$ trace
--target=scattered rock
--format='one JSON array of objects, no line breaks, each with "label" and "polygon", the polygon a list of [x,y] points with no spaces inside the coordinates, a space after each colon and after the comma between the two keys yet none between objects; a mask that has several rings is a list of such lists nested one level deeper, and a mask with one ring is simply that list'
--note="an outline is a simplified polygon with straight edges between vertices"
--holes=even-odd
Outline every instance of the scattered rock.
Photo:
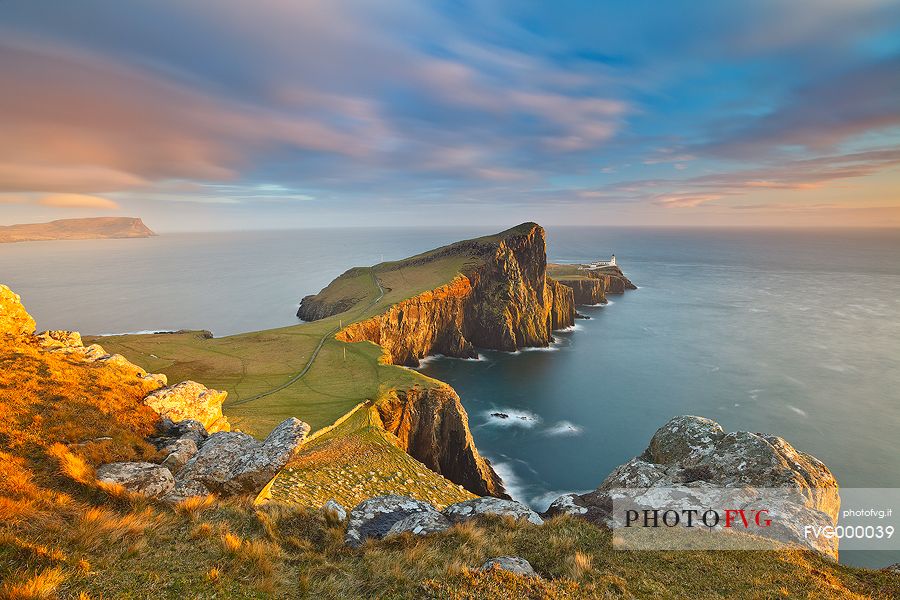
[{"label": "scattered rock", "polygon": [[393,524],[386,535],[394,535],[408,532],[417,535],[424,535],[441,532],[447,530],[451,525],[448,519],[443,515],[436,511],[428,511],[414,513],[407,516]]},{"label": "scattered rock", "polygon": [[183,420],[176,423],[167,418],[162,418],[158,424],[157,428],[161,436],[152,440],[159,450],[177,440],[185,438],[193,440],[198,447],[208,438],[208,434],[203,424],[198,421],[190,419]]},{"label": "scattered rock", "polygon": [[332,513],[340,522],[346,521],[347,517],[347,513],[345,508],[339,503],[333,499],[329,499],[323,506],[321,510]]},{"label": "scattered rock", "polygon": [[25,309],[21,303],[20,296],[12,291],[6,285],[0,284],[0,334],[7,334],[19,336],[33,334],[36,328],[34,320]]},{"label": "scattered rock", "polygon": [[494,412],[490,413],[491,416],[503,419],[508,419],[509,415],[505,413],[499,412]]},{"label": "scattered rock", "polygon": [[494,569],[503,570],[522,576],[529,577],[536,577],[537,575],[533,568],[528,561],[523,558],[514,556],[502,556],[489,559],[480,567],[480,571],[489,571]]},{"label": "scattered rock", "polygon": [[162,448],[162,452],[168,454],[161,464],[166,467],[173,473],[178,473],[183,466],[198,452],[198,447],[196,442],[191,437],[185,437],[177,440]]},{"label": "scattered rock", "polygon": [[79,332],[64,330],[49,330],[41,333],[36,336],[41,346],[48,349],[63,348],[83,348],[83,343]]},{"label": "scattered rock", "polygon": [[455,523],[472,519],[484,515],[510,516],[516,519],[526,519],[530,522],[537,525],[543,524],[543,519],[535,512],[523,504],[515,501],[491,497],[482,497],[454,504],[445,508],[443,513],[450,521]]},{"label": "scattered rock", "polygon": [[201,484],[210,493],[229,495],[259,492],[288,462],[309,432],[309,425],[295,418],[290,418],[278,425],[262,443],[246,434],[238,432],[220,432],[210,435],[193,458],[188,461],[178,474],[175,492],[181,494],[183,488],[198,489],[196,483]]},{"label": "scattered rock", "polygon": [[97,470],[97,479],[102,482],[121,485],[129,491],[150,497],[157,498],[164,496],[173,489],[175,482],[171,472],[166,467],[152,463],[142,462],[121,462],[102,465]]},{"label": "scattered rock", "polygon": [[188,419],[196,420],[202,423],[208,432],[230,431],[230,425],[222,413],[222,404],[227,396],[227,392],[212,390],[194,381],[186,381],[148,393],[143,402],[162,416],[176,422]]},{"label": "scattered rock", "polygon": [[390,531],[394,524],[415,513],[437,513],[436,509],[431,505],[409,497],[394,495],[388,495],[371,498],[362,502],[353,509],[349,516],[348,525],[344,540],[347,545],[358,547],[368,538],[382,539]]},{"label": "scattered rock", "polygon": [[573,493],[561,496],[553,501],[545,513],[546,517],[556,516],[564,514],[573,515],[583,515],[587,513],[588,509],[580,504],[579,496]]}]

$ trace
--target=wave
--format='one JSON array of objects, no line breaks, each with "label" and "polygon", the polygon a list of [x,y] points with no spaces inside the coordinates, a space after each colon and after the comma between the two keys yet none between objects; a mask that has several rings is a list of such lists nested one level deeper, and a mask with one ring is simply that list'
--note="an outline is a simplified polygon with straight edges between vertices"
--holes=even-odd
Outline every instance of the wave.
[{"label": "wave", "polygon": [[786,407],[792,411],[803,417],[807,417],[808,415],[805,411],[794,406],[787,404]]},{"label": "wave", "polygon": [[583,428],[568,421],[562,420],[544,430],[544,434],[548,436],[575,436],[579,435],[583,432]]},{"label": "wave", "polygon": [[441,354],[433,354],[419,359],[419,365],[415,369],[421,368],[427,364],[441,360],[459,360],[477,362],[485,362],[489,360],[486,355],[479,353],[476,358],[464,357],[454,357]]},{"label": "wave", "polygon": [[131,331],[112,333],[107,333],[93,334],[97,337],[109,337],[113,336],[136,335],[166,334],[176,333],[179,330],[153,329],[155,330],[145,330]]}]

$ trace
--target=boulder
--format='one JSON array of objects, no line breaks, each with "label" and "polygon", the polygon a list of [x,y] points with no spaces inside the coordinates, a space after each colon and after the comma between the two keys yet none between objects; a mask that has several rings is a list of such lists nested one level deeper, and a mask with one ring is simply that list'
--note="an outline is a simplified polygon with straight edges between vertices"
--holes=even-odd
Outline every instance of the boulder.
[{"label": "boulder", "polygon": [[49,330],[41,333],[36,336],[41,346],[48,349],[65,348],[83,348],[83,343],[79,332],[64,330]]},{"label": "boulder", "polygon": [[424,535],[441,532],[447,530],[451,525],[450,521],[443,515],[435,511],[428,511],[413,513],[394,523],[389,530],[386,536],[395,535],[407,532],[416,535]]},{"label": "boulder", "polygon": [[346,509],[339,503],[333,499],[329,499],[322,507],[323,511],[331,513],[341,522],[346,521],[347,517]]},{"label": "boulder", "polygon": [[119,462],[100,466],[97,470],[97,479],[102,482],[120,485],[129,491],[154,498],[162,497],[171,491],[175,484],[174,478],[168,468],[153,463],[141,462]]},{"label": "boulder", "polygon": [[166,446],[180,439],[192,439],[198,448],[209,437],[205,427],[198,421],[190,419],[183,420],[176,423],[166,418],[162,418],[158,424],[157,428],[161,435],[150,440],[156,445],[158,449],[162,449]]},{"label": "boulder", "polygon": [[546,514],[576,514],[603,526],[615,526],[612,514],[613,500],[626,501],[640,508],[712,505],[716,498],[727,499],[729,506],[767,508],[773,516],[773,525],[760,534],[783,542],[803,545],[832,557],[837,557],[837,540],[804,536],[803,525],[836,525],[840,501],[837,482],[828,468],[816,458],[797,450],[781,438],[758,433],[740,432],[726,433],[719,424],[703,417],[681,416],[672,419],[657,431],[642,454],[614,470],[595,491],[580,495],[569,494],[554,501]]},{"label": "boulder", "polygon": [[28,335],[32,335],[36,327],[34,320],[25,309],[22,304],[19,295],[13,292],[6,285],[0,284],[0,334],[7,334],[19,336]]},{"label": "boulder", "polygon": [[161,464],[166,467],[173,473],[178,473],[183,466],[198,452],[198,447],[196,442],[191,437],[185,437],[176,440],[167,445],[162,448],[162,452],[166,454],[166,457]]},{"label": "boulder", "polygon": [[178,473],[175,492],[180,494],[183,489],[199,490],[198,483],[209,493],[229,495],[259,492],[288,462],[302,443],[310,429],[307,424],[295,418],[290,418],[278,425],[262,443],[246,434],[238,432],[220,432],[210,435],[197,452]]},{"label": "boulder", "polygon": [[344,540],[347,545],[358,547],[368,538],[380,539],[389,533],[394,524],[416,513],[440,513],[430,504],[409,497],[394,495],[386,495],[368,499],[362,502],[353,509],[349,516],[347,529]]},{"label": "boulder", "polygon": [[501,556],[489,559],[480,566],[480,571],[501,570],[507,571],[518,575],[528,577],[536,577],[537,575],[533,568],[528,561],[523,558],[514,556]]},{"label": "boulder", "polygon": [[162,416],[176,422],[189,419],[201,422],[210,433],[230,430],[230,425],[222,413],[222,404],[226,397],[226,392],[208,389],[203,385],[193,381],[185,381],[175,385],[162,388],[147,395],[143,402]]},{"label": "boulder", "polygon": [[543,519],[535,512],[523,504],[515,501],[491,497],[482,497],[450,505],[443,510],[443,514],[453,523],[469,520],[484,515],[508,516],[517,519],[526,519],[530,522],[537,525],[543,524]]}]

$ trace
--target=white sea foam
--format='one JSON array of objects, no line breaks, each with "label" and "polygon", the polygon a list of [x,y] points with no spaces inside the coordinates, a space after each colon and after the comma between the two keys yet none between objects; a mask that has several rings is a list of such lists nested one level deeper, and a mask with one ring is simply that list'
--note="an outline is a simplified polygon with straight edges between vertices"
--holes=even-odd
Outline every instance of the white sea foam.
[{"label": "white sea foam", "polygon": [[145,330],[131,331],[115,333],[106,333],[94,334],[98,337],[120,336],[127,335],[146,335],[153,334],[170,333],[174,333],[178,330],[170,330],[156,329],[154,330]]},{"label": "white sea foam", "polygon": [[487,425],[496,426],[506,428],[513,427],[532,428],[541,422],[541,418],[536,414],[527,410],[508,408],[499,408],[482,412]]},{"label": "white sea foam", "polygon": [[507,494],[514,499],[523,497],[523,488],[520,480],[516,474],[510,462],[496,462],[490,459],[493,470],[500,476]]},{"label": "white sea foam", "polygon": [[579,435],[583,432],[583,428],[568,421],[562,420],[544,430],[544,434],[550,436],[575,436]]},{"label": "white sea foam", "polygon": [[415,369],[421,368],[427,364],[441,360],[460,360],[476,362],[489,360],[487,356],[479,353],[476,358],[464,357],[453,357],[440,354],[433,354],[419,359],[419,366]]},{"label": "white sea foam", "polygon": [[806,412],[794,406],[788,404],[786,407],[796,413],[804,417],[808,416]]},{"label": "white sea foam", "polygon": [[593,490],[588,489],[584,490],[550,490],[534,496],[528,501],[528,505],[534,510],[539,512],[543,512],[547,510],[552,502],[561,496],[569,494],[584,494]]}]

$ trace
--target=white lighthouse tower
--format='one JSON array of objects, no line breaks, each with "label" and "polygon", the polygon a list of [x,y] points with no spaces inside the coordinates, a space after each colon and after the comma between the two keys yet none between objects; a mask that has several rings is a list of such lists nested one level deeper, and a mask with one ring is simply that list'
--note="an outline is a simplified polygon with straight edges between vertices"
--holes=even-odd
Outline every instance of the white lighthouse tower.
[{"label": "white lighthouse tower", "polygon": [[611,266],[617,266],[615,253],[614,255],[613,253],[611,256],[611,258],[608,264]]}]

